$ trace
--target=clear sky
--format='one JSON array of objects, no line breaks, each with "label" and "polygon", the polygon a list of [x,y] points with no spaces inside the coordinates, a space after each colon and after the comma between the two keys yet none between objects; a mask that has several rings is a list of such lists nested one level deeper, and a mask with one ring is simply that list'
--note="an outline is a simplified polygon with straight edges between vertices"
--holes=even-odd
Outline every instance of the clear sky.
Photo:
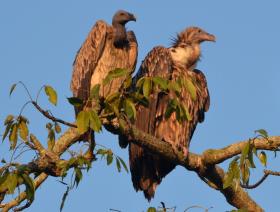
[{"label": "clear sky", "polygon": [[[216,0],[208,1],[158,1],[134,1],[114,0],[94,1],[55,0],[43,1],[33,0],[19,1],[0,1],[0,94],[1,104],[0,121],[2,122],[8,113],[17,114],[28,97],[19,86],[10,99],[8,94],[11,84],[20,80],[26,84],[34,96],[43,84],[50,84],[56,89],[59,95],[58,107],[54,107],[47,103],[44,93],[40,97],[40,104],[45,108],[51,109],[55,115],[69,121],[75,120],[73,110],[66,100],[71,94],[69,87],[72,69],[72,63],[76,53],[96,20],[103,19],[110,23],[113,13],[119,9],[127,10],[137,15],[137,22],[128,23],[128,27],[136,33],[139,45],[138,66],[150,49],[157,45],[169,46],[173,36],[188,26],[199,26],[216,36],[217,43],[202,43],[202,58],[198,65],[207,77],[211,98],[210,110],[206,115],[205,122],[198,127],[191,144],[191,151],[199,153],[209,148],[221,148],[233,142],[243,140],[254,136],[254,130],[264,128],[272,135],[279,135],[280,96],[279,92],[280,70],[279,42],[280,32],[280,5],[279,1],[243,0],[229,1]],[[64,211],[107,211],[111,208],[125,212],[144,211],[150,206],[159,206],[162,200],[169,207],[176,206],[178,212],[192,205],[200,205],[206,207],[214,207],[213,211],[224,211],[232,209],[220,193],[210,188],[198,178],[196,174],[179,167],[163,180],[162,184],[158,187],[155,199],[150,204],[143,198],[143,194],[134,191],[129,174],[124,172],[118,173],[115,166],[107,167],[104,161],[97,161],[88,173],[84,173],[83,180],[77,189],[71,192],[65,204]],[[58,211],[62,196],[66,188],[51,177],[36,193],[35,203],[27,211]],[[279,206],[278,200],[280,185],[278,177],[268,177],[270,178],[254,191],[248,191],[255,200],[267,211],[278,211]],[[42,141],[47,137],[45,126],[46,120],[30,106],[26,108],[24,115],[31,117],[31,129]],[[128,163],[128,153],[117,146],[117,138],[104,131],[98,138],[98,143],[110,147]],[[279,171],[279,159],[274,159],[273,154],[269,153],[269,167]],[[262,165],[258,164],[259,170],[253,171],[252,183],[261,176]],[[0,147],[0,157],[7,155],[7,146],[3,143]]]}]

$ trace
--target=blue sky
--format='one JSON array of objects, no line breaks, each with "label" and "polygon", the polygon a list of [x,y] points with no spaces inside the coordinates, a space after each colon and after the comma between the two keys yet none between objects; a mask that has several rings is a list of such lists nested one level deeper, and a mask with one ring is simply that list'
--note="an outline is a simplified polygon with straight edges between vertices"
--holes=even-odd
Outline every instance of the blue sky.
[{"label": "blue sky", "polygon": [[[136,33],[139,45],[138,66],[150,49],[157,45],[169,46],[173,36],[188,26],[199,26],[216,36],[217,43],[202,43],[202,58],[198,65],[207,77],[211,98],[210,110],[206,115],[205,122],[198,127],[191,144],[191,151],[199,153],[209,148],[221,148],[233,142],[243,140],[254,136],[254,130],[264,128],[272,135],[279,135],[280,97],[279,99],[280,61],[279,53],[280,45],[280,15],[279,11],[280,3],[276,1],[247,0],[225,1],[220,0],[206,1],[144,1],[105,0],[97,3],[89,0],[78,1],[70,0],[60,0],[38,1],[33,0],[21,1],[10,0],[0,2],[0,23],[1,29],[0,38],[0,91],[1,105],[0,122],[9,114],[17,114],[28,97],[19,86],[11,98],[7,95],[11,84],[20,80],[24,82],[34,96],[43,84],[51,84],[59,94],[58,107],[53,107],[46,101],[46,97],[42,94],[39,102],[45,108],[49,108],[57,116],[69,121],[75,120],[73,110],[66,100],[71,94],[69,87],[72,69],[72,63],[76,53],[96,20],[103,19],[110,23],[112,16],[117,9],[125,9],[137,15],[137,22],[129,23],[127,27]],[[206,207],[214,207],[213,211],[224,211],[232,209],[221,194],[200,181],[196,174],[179,167],[163,180],[157,191],[155,199],[149,204],[143,197],[142,193],[135,193],[128,173],[117,173],[115,166],[107,167],[104,161],[97,161],[89,172],[84,174],[83,180],[77,189],[72,191],[67,199],[64,211],[107,211],[111,208],[123,211],[144,211],[150,206],[158,206],[162,200],[169,207],[176,206],[178,212],[192,205],[200,205]],[[37,192],[35,202],[27,211],[58,211],[62,195],[66,188],[51,177]],[[275,199],[279,189],[279,179],[271,177],[259,187],[248,193],[267,211],[277,211],[278,203]],[[45,128],[46,120],[30,106],[23,113],[30,118],[31,124],[30,129],[43,141],[47,135]],[[104,131],[98,138],[98,143],[109,147],[128,162],[128,151],[119,149],[115,137]],[[273,154],[269,154],[269,167],[279,171],[279,159],[274,159]],[[262,166],[258,164],[259,170],[253,170],[253,182],[261,176]],[[7,146],[3,143],[0,147],[0,156],[7,156]],[[227,167],[227,163],[221,166]]]}]

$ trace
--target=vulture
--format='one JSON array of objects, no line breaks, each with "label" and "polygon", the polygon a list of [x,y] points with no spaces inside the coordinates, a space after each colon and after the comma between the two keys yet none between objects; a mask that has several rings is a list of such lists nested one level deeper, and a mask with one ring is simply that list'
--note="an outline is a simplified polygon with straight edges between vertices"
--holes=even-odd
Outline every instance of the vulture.
[{"label": "vulture", "polygon": [[108,74],[109,72],[119,68],[124,69],[132,73],[134,71],[137,59],[138,49],[137,41],[133,31],[126,31],[125,25],[130,21],[136,21],[135,15],[123,10],[119,10],[114,15],[112,19],[112,26],[101,20],[97,21],[89,33],[86,39],[77,53],[76,57],[73,64],[73,70],[71,84],[70,86],[74,97],[81,99],[85,103],[81,107],[75,108],[76,115],[82,110],[92,107],[88,100],[90,95],[90,91],[95,85],[100,84],[99,95],[102,99],[109,95],[115,92],[120,88],[125,77],[113,79],[110,83],[105,86],[102,85],[104,79]]},{"label": "vulture", "polygon": [[[177,35],[171,47],[167,48],[159,46],[152,49],[145,58],[133,80],[134,86],[141,77],[160,77],[171,82],[176,82],[179,78],[189,82],[193,85],[195,93],[191,94],[187,86],[183,86],[181,90],[177,95],[180,104],[184,105],[189,114],[189,118],[184,120],[178,121],[175,112],[171,113],[171,117],[166,117],[166,112],[169,102],[176,97],[175,91],[163,92],[156,89],[150,94],[148,106],[138,105],[136,119],[134,123],[136,127],[146,133],[148,133],[169,143],[171,147],[177,151],[183,152],[187,160],[189,145],[197,123],[204,121],[204,113],[209,110],[210,99],[206,79],[203,73],[195,68],[201,54],[200,45],[203,41],[215,41],[215,36],[208,33],[197,27],[189,27]],[[154,196],[156,188],[161,182],[162,178],[164,177],[175,168],[175,164],[156,154],[132,142],[129,142],[129,161],[133,185],[136,191],[143,191],[146,199],[151,200]]]}]

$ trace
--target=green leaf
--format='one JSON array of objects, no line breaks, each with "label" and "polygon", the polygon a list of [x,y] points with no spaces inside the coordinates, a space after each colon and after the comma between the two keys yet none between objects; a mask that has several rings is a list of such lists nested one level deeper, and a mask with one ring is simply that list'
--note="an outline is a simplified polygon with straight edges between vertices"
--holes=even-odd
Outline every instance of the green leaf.
[{"label": "green leaf", "polygon": [[136,84],[136,88],[141,88],[142,87],[146,77],[141,77],[141,78],[137,80]]},{"label": "green leaf", "polygon": [[192,117],[189,112],[187,107],[186,106],[182,104],[182,106],[181,104],[184,115],[184,119],[190,121],[192,120]]},{"label": "green leaf", "polygon": [[51,150],[52,150],[55,144],[55,133],[53,129],[50,129],[48,135],[48,143],[47,141],[48,145],[48,149]]},{"label": "green leaf", "polygon": [[116,159],[116,164],[118,172],[120,172],[121,171],[121,167],[120,162],[117,156]]},{"label": "green leaf", "polygon": [[100,84],[95,84],[93,88],[91,88],[90,94],[90,98],[93,99],[99,99],[99,96]]},{"label": "green leaf", "polygon": [[268,135],[267,131],[263,129],[258,129],[260,130],[255,130],[255,133],[258,133],[265,138],[269,137],[268,136]]},{"label": "green leaf", "polygon": [[132,82],[132,80],[131,76],[130,76],[126,78],[124,82],[124,88],[127,89],[131,86]]},{"label": "green leaf", "polygon": [[245,145],[242,150],[240,162],[241,166],[243,164],[245,160],[248,155],[250,148],[250,139]]},{"label": "green leaf", "polygon": [[10,131],[12,124],[12,122],[10,123],[6,126],[6,128],[2,138],[2,142],[3,142]]},{"label": "green leaf", "polygon": [[10,97],[13,92],[17,84],[18,83],[14,83],[11,87],[10,90],[9,95]]},{"label": "green leaf", "polygon": [[169,101],[168,104],[167,108],[165,112],[165,116],[166,118],[170,118],[171,114],[175,111],[176,111],[177,105],[178,107],[178,102],[174,99],[173,99]]},{"label": "green leaf", "polygon": [[192,81],[188,79],[187,79],[185,80],[184,81],[184,85],[189,93],[192,99],[192,100],[196,100],[197,97],[196,88]]},{"label": "green leaf", "polygon": [[157,209],[153,207],[149,207],[147,210],[147,212],[158,212],[155,210]]},{"label": "green leaf", "polygon": [[21,177],[23,178],[25,186],[26,186],[26,190],[27,198],[28,200],[33,201],[34,199],[35,191],[35,187],[33,179],[28,175],[26,174],[22,174]]},{"label": "green leaf", "polygon": [[26,122],[22,121],[20,121],[19,124],[19,134],[22,140],[26,141],[27,143],[28,139],[28,136],[29,132]]},{"label": "green leaf", "polygon": [[5,120],[4,123],[4,125],[7,125],[13,122],[14,116],[12,115],[8,115]]},{"label": "green leaf", "polygon": [[111,82],[113,80],[111,79],[122,77],[128,74],[128,71],[124,69],[117,68],[113,70],[108,73],[108,74],[103,81],[104,86]]},{"label": "green leaf", "polygon": [[223,184],[223,189],[224,189],[232,185],[234,179],[238,179],[240,178],[240,174],[238,165],[237,161],[239,158],[240,157],[236,157],[229,165],[228,171],[224,179]]},{"label": "green leaf", "polygon": [[72,105],[76,107],[79,107],[83,105],[83,101],[80,99],[76,97],[71,97],[67,98],[68,102]]},{"label": "green leaf", "polygon": [[56,122],[55,123],[55,132],[59,134],[61,132],[61,128],[59,124]]},{"label": "green leaf", "polygon": [[62,212],[65,202],[70,190],[70,188],[68,185],[67,188],[64,194],[63,193],[62,201],[60,207],[60,212]]},{"label": "green leaf", "polygon": [[113,155],[111,151],[109,151],[107,155],[107,165],[110,165],[112,163],[113,159]]},{"label": "green leaf", "polygon": [[250,173],[250,171],[246,163],[245,163],[241,165],[240,169],[242,177],[242,182],[247,185],[249,181]]},{"label": "green leaf", "polygon": [[47,123],[46,126],[47,129],[51,130],[53,126],[52,123]]},{"label": "green leaf", "polygon": [[261,151],[259,155],[258,154],[259,159],[262,164],[262,165],[266,167],[267,163],[267,157],[265,152],[263,151]]},{"label": "green leaf", "polygon": [[75,172],[75,179],[76,187],[77,187],[83,176],[81,169],[80,169],[76,167],[74,168]]},{"label": "green leaf", "polygon": [[98,149],[96,154],[104,155],[107,154],[108,151],[104,149]]},{"label": "green leaf", "polygon": [[10,144],[10,149],[14,149],[16,147],[18,138],[18,125],[19,124],[15,123],[11,126],[10,135],[9,133],[9,138],[11,145]]},{"label": "green leaf", "polygon": [[18,181],[18,176],[16,174],[12,173],[10,173],[7,178],[5,182],[5,183],[7,187],[9,195],[10,194],[14,193],[14,191],[17,185]]},{"label": "green leaf", "polygon": [[253,154],[253,148],[250,148],[250,150],[248,154],[248,158],[249,164],[251,168],[256,168],[255,163],[254,165]]},{"label": "green leaf", "polygon": [[167,80],[161,77],[153,77],[152,80],[155,84],[159,85],[159,86],[162,90],[166,90],[168,86],[168,84]]},{"label": "green leaf", "polygon": [[116,93],[113,93],[106,97],[105,102],[107,103],[111,103],[120,98],[120,93],[118,92],[114,92]]},{"label": "green leaf", "polygon": [[143,95],[148,99],[151,92],[151,82],[150,78],[145,78],[143,85]]},{"label": "green leaf", "polygon": [[56,92],[51,86],[47,85],[45,87],[45,92],[48,97],[49,97],[49,101],[54,105],[57,105],[57,94]]},{"label": "green leaf", "polygon": [[81,134],[85,133],[88,129],[90,121],[89,114],[87,111],[81,111],[77,116],[77,117],[76,121],[78,130],[80,134]]},{"label": "green leaf", "polygon": [[124,107],[125,112],[129,119],[134,119],[135,121],[136,115],[136,109],[134,103],[129,99],[125,99],[124,104],[125,104]]},{"label": "green leaf", "polygon": [[128,169],[125,162],[124,162],[122,158],[118,157],[117,157],[120,161],[122,165],[128,174]]},{"label": "green leaf", "polygon": [[168,89],[171,91],[175,91],[176,93],[180,93],[181,91],[181,90],[180,86],[178,82],[170,81],[168,84]]},{"label": "green leaf", "polygon": [[101,129],[102,124],[95,110],[92,110],[88,112],[89,116],[90,124],[90,128],[96,132],[99,132]]}]

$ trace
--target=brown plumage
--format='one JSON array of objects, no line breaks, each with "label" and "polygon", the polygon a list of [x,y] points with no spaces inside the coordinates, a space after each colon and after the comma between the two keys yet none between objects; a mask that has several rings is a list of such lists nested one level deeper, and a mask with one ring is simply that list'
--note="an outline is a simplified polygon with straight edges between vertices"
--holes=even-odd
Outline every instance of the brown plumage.
[{"label": "brown plumage", "polygon": [[[124,78],[118,78],[111,81],[111,83],[103,87],[102,82],[109,72],[117,68],[126,69],[132,73],[134,71],[137,59],[137,47],[138,49],[136,38],[133,31],[126,31],[125,24],[130,21],[137,21],[134,15],[125,11],[121,10],[114,15],[112,22],[112,26],[101,20],[97,21],[91,30],[76,56],[73,66],[73,71],[71,83],[71,87],[74,97],[78,97],[85,102],[89,97],[90,91],[93,86],[97,84],[101,84],[99,96],[105,97],[112,93],[117,91],[120,87]],[[85,109],[85,104],[81,107],[76,109],[76,114],[81,110]]]},{"label": "brown plumage", "polygon": [[[144,76],[158,76],[175,82],[179,77],[184,80],[190,80],[196,88],[196,98],[192,97],[188,89],[182,87],[179,99],[180,103],[186,107],[191,117],[191,120],[184,120],[180,122],[177,120],[175,112],[168,118],[164,117],[167,108],[168,102],[176,96],[173,90],[167,94],[162,92],[155,91],[150,95],[148,108],[141,105],[137,107],[137,115],[135,124],[140,130],[162,139],[171,144],[172,148],[183,152],[187,158],[187,155],[191,138],[198,122],[203,122],[204,118],[204,113],[208,110],[210,102],[206,79],[202,72],[194,68],[200,56],[200,43],[207,40],[214,41],[215,37],[196,27],[190,27],[179,34],[174,42],[172,47],[168,48],[162,47],[156,47],[148,53],[135,77],[134,82]],[[130,168],[134,187],[137,191],[142,190],[146,198],[149,200],[153,197],[157,186],[165,176],[175,168],[175,164],[131,142],[130,141],[129,148]]]}]

